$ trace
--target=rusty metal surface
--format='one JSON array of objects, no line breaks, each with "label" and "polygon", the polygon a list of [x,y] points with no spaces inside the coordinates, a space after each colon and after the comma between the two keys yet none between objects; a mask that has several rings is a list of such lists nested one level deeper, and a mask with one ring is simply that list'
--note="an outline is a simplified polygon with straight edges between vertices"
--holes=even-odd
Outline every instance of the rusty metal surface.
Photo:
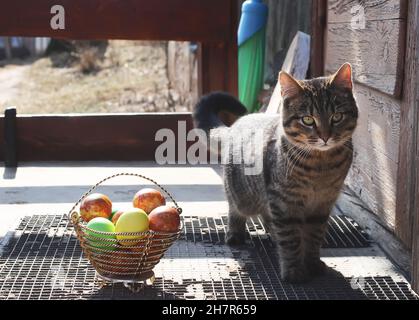
[{"label": "rusty metal surface", "polygon": [[[84,257],[73,230],[63,215],[26,216],[15,231],[0,258],[0,299],[246,299],[417,299],[406,282],[396,281],[390,277],[365,277],[361,287],[354,286],[350,279],[331,269],[326,275],[303,285],[292,285],[281,282],[273,246],[260,221],[250,221],[248,225],[248,240],[245,246],[233,249],[224,244],[225,226],[225,218],[183,217],[185,226],[183,236],[171,247],[155,270],[156,278],[153,286],[147,287],[138,293],[132,293],[121,284],[103,285],[88,261]],[[333,230],[337,234],[329,233],[329,238],[324,247],[335,247],[345,239],[354,246],[358,242],[347,230],[357,229],[362,235],[361,230],[344,217],[340,217]],[[365,237],[365,242],[357,245],[368,245],[369,241]]]}]

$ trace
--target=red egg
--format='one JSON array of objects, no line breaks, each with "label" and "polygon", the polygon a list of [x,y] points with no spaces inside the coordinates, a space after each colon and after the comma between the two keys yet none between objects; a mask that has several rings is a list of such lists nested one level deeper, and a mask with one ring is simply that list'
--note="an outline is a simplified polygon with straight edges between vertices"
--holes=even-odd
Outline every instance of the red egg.
[{"label": "red egg", "polygon": [[112,215],[111,220],[116,226],[116,224],[119,218],[124,212],[125,211],[121,211],[119,210],[117,211]]},{"label": "red egg", "polygon": [[164,196],[157,190],[150,188],[144,188],[137,192],[133,199],[133,207],[138,208],[143,210],[148,214],[154,209],[160,206],[162,206],[166,204]]},{"label": "red egg", "polygon": [[149,215],[149,229],[158,232],[178,232],[180,225],[180,217],[178,212],[175,208],[168,206],[161,206],[154,209]]},{"label": "red egg", "polygon": [[80,214],[84,221],[88,222],[94,218],[101,217],[109,219],[112,213],[112,203],[110,199],[106,195],[98,193],[94,193],[89,195],[81,202],[80,209]]}]

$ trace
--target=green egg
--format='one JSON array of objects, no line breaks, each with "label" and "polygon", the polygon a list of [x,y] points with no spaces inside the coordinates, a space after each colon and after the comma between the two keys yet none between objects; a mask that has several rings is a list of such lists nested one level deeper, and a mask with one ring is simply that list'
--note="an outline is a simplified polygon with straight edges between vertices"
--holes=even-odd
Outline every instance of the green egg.
[{"label": "green egg", "polygon": [[94,231],[105,232],[110,232],[115,233],[115,227],[113,223],[109,220],[105,218],[101,217],[97,217],[89,221],[87,225],[88,228],[95,231],[86,230],[87,238],[90,246],[101,249],[105,250],[109,250],[113,251],[118,248],[111,246],[108,246],[114,242],[104,241],[100,239],[116,239],[116,235],[105,235],[94,232]]}]

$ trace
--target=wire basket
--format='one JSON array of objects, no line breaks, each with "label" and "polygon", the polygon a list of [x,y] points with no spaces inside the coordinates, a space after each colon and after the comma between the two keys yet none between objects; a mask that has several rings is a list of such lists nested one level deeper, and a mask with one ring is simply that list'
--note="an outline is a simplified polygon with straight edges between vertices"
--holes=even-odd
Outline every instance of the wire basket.
[{"label": "wire basket", "polygon": [[[102,180],[92,187],[78,200],[69,213],[71,220],[84,253],[101,278],[107,282],[139,283],[154,282],[154,275],[153,268],[157,265],[164,254],[168,249],[179,237],[182,229],[182,224],[177,232],[158,232],[150,230],[145,232],[123,232],[115,233],[95,231],[87,227],[87,224],[75,209],[88,195],[104,182],[110,179],[120,176],[135,176],[149,181],[153,183],[158,187],[170,198],[179,214],[181,214],[182,210],[169,192],[159,184],[153,180],[143,175],[131,173],[118,173]],[[130,237],[121,242],[116,239],[116,236]]]}]

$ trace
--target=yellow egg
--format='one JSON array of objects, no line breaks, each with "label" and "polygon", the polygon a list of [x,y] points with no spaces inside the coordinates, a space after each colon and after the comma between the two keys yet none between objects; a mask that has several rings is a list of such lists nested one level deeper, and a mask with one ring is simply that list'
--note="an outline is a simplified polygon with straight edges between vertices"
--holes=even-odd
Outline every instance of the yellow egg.
[{"label": "yellow egg", "polygon": [[[122,232],[145,232],[149,230],[149,220],[148,216],[144,210],[135,208],[132,208],[121,215],[117,221],[115,228],[115,232],[119,233]],[[137,244],[134,240],[138,239],[139,240],[145,237],[145,235],[137,235],[129,236],[117,235],[117,239],[121,245],[130,246]],[[123,241],[125,240],[132,240],[130,241]]]}]

